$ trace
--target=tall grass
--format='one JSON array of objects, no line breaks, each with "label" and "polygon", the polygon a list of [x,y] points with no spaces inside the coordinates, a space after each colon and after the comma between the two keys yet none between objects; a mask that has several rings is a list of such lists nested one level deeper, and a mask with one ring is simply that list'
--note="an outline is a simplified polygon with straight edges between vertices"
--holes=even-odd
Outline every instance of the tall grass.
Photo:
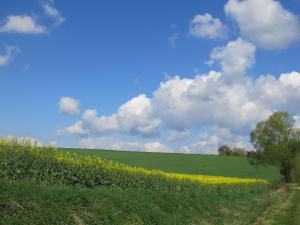
[{"label": "tall grass", "polygon": [[267,181],[258,179],[248,179],[217,177],[190,175],[165,173],[157,170],[148,170],[140,168],[132,167],[117,163],[97,157],[84,156],[63,152],[51,147],[38,147],[30,141],[26,140],[18,140],[13,138],[7,139],[0,139],[0,178],[4,178],[17,180],[24,179],[30,179],[40,183],[76,185],[91,188],[114,187],[123,189],[132,188],[143,190],[165,191],[186,192],[230,192],[247,191],[256,192],[269,189],[269,184]]}]

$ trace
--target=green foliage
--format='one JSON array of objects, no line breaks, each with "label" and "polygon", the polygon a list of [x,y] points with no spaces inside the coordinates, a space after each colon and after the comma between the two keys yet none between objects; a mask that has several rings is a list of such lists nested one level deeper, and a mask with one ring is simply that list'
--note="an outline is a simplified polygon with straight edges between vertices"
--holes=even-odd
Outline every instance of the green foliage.
[{"label": "green foliage", "polygon": [[80,156],[75,154],[65,153],[50,147],[46,148],[41,148],[34,146],[15,143],[2,143],[0,146],[0,178],[5,178],[17,180],[26,179],[31,179],[39,183],[75,185],[92,188],[115,187],[122,189],[134,188],[138,190],[170,191],[179,192],[220,192],[251,191],[259,191],[262,189],[269,189],[268,185],[261,185],[259,181],[253,184],[236,184],[232,185],[228,184],[224,185],[202,184],[192,179],[188,179],[183,176],[176,179],[175,176],[167,176],[160,171],[151,171],[140,168],[135,168],[105,160],[98,157]]},{"label": "green foliage", "polygon": [[274,225],[300,225],[300,191],[294,188],[286,188],[286,189],[276,193],[275,196],[273,193],[272,199],[273,197],[272,203],[269,208],[262,213],[253,225],[267,225],[265,224]]},{"label": "green foliage", "polygon": [[294,172],[295,179],[299,184],[300,182],[300,154],[296,157],[295,161],[295,165]]},{"label": "green foliage", "polygon": [[254,130],[250,133],[251,141],[253,144],[257,151],[251,155],[251,162],[258,165],[261,164],[261,165],[270,164],[278,167],[286,182],[290,182],[293,181],[293,176],[292,172],[294,168],[295,164],[295,157],[300,151],[300,133],[299,129],[293,127],[294,121],[292,117],[286,112],[277,112],[272,115],[265,121],[259,122]]},{"label": "green foliage", "polygon": [[271,203],[269,192],[254,193],[250,192],[226,193],[185,193],[163,192],[137,190],[133,189],[123,190],[113,188],[93,189],[74,187],[59,185],[37,185],[31,182],[25,181],[9,181],[0,179],[0,225],[13,225],[26,224],[35,225],[68,224],[109,225],[168,225],[223,224],[235,224],[242,225],[251,224],[255,217]]},{"label": "green foliage", "polygon": [[219,147],[218,151],[219,155],[224,156],[228,156],[232,155],[232,152],[229,146],[225,145],[223,145]]},{"label": "green foliage", "polygon": [[228,146],[227,145],[223,145],[219,147],[218,152],[220,156],[230,156],[245,157],[246,155],[246,150],[242,148],[236,147],[232,149]]},{"label": "green foliage", "polygon": [[232,149],[232,156],[245,157],[246,155],[246,150],[242,148],[241,148],[236,147]]}]

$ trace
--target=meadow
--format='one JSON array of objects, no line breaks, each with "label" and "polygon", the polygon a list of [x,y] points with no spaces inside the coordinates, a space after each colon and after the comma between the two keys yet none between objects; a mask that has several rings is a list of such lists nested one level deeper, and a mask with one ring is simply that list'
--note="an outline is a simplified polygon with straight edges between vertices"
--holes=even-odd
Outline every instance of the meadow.
[{"label": "meadow", "polygon": [[[139,225],[146,224],[169,225],[220,224],[241,225],[254,223],[259,215],[274,202],[274,193],[277,186],[273,181],[278,179],[277,171],[272,168],[254,168],[245,166],[237,167],[237,165],[246,165],[247,161],[243,158],[211,156],[196,156],[197,160],[191,162],[191,156],[176,154],[146,153],[120,152],[74,149],[57,149],[49,147],[38,147],[26,142],[20,142],[16,140],[0,140],[0,224],[6,225],[15,224],[93,224],[116,225]],[[125,165],[126,160],[134,163],[139,158],[138,164],[150,160],[141,167],[129,163]],[[231,177],[229,170],[222,170],[227,165],[235,163],[235,170],[231,166]],[[114,161],[103,155],[99,158],[99,154],[107,154],[115,157]],[[259,175],[259,171],[263,171],[264,180]],[[181,164],[173,163],[179,160],[182,156]],[[206,174],[200,171],[206,171],[211,174]],[[158,158],[164,159],[159,163]]]},{"label": "meadow", "polygon": [[258,214],[271,204],[271,200],[269,192],[261,192],[257,193],[247,192],[221,193],[217,194],[200,192],[196,193],[182,193],[150,191],[131,189],[122,190],[114,188],[93,189],[62,185],[37,185],[34,182],[26,180],[19,181],[5,180],[0,180],[0,224],[4,225],[29,224],[33,225],[58,224],[128,225],[201,225],[205,224],[226,225],[243,225],[250,224],[254,221]]}]

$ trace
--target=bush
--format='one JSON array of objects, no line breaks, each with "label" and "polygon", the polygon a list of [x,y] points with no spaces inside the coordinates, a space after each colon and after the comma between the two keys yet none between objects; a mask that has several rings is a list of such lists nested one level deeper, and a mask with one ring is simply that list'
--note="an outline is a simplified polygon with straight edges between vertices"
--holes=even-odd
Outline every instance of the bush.
[{"label": "bush", "polygon": [[216,177],[176,174],[165,173],[161,171],[153,170],[148,170],[141,168],[130,167],[125,165],[102,159],[98,157],[83,156],[62,152],[56,149],[49,147],[38,147],[25,142],[20,144],[18,141],[8,142],[0,140],[0,178],[4,178],[17,180],[26,179],[31,179],[39,183],[58,184],[77,185],[92,188],[111,187],[115,187],[123,189],[131,188],[160,191],[195,192],[199,191],[212,192],[219,190],[225,191],[252,190],[258,190],[266,187],[268,182],[263,180]]}]

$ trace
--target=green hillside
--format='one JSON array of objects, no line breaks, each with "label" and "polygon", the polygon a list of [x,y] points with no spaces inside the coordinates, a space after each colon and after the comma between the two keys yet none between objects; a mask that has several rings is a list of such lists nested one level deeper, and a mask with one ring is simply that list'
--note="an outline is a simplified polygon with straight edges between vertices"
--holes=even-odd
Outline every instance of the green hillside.
[{"label": "green hillside", "polygon": [[89,155],[98,156],[132,166],[142,167],[148,169],[157,169],[169,172],[191,174],[213,175],[222,176],[233,176],[245,178],[275,179],[279,179],[279,173],[277,169],[273,167],[256,168],[249,164],[246,158],[222,156],[208,155],[175,154],[165,153],[152,153],[138,152],[118,151],[104,150],[82,149],[61,148],[61,150],[67,151],[84,155]]}]

